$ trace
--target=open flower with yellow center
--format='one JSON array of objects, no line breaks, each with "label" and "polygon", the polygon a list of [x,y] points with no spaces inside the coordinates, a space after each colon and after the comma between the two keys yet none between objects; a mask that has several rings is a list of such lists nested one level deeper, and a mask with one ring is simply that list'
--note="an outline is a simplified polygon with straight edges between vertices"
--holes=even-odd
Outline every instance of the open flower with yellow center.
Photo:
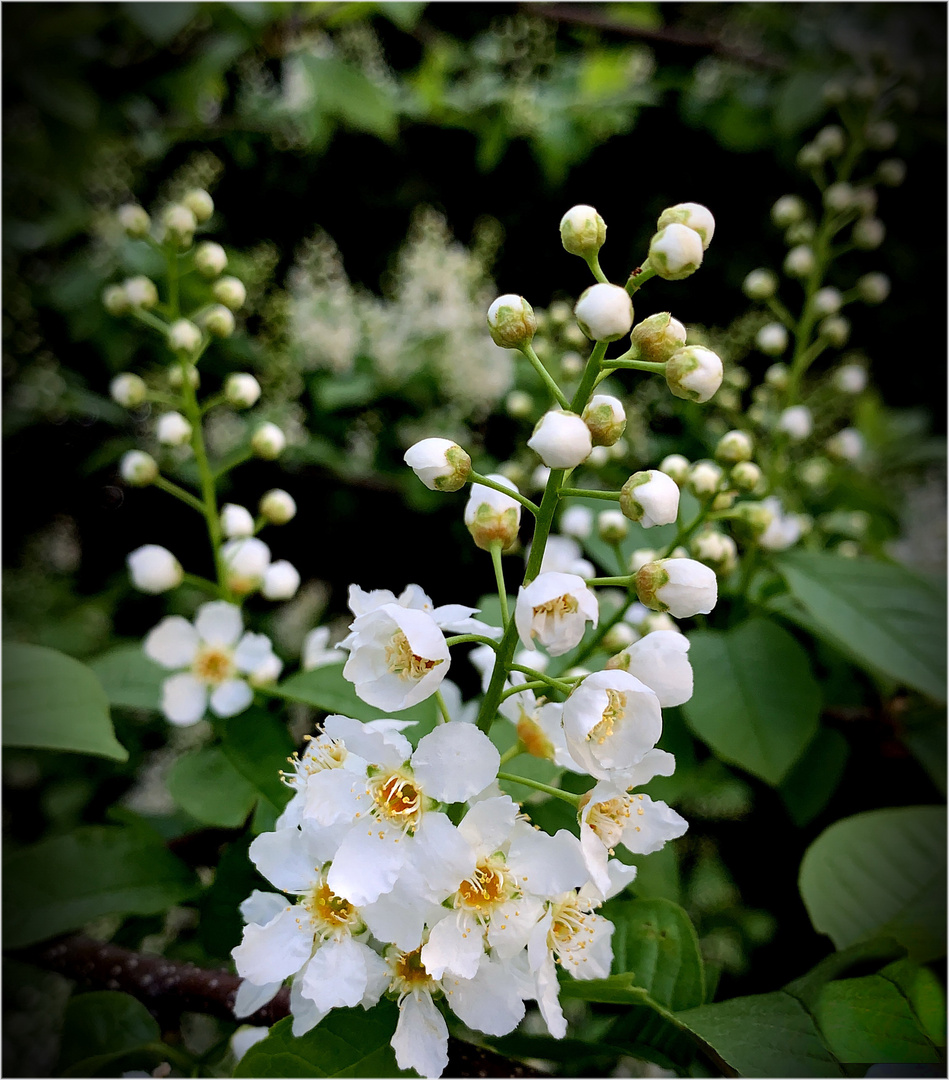
[{"label": "open flower with yellow center", "polygon": [[534,581],[519,590],[514,617],[519,636],[526,648],[535,650],[535,637],[554,656],[561,655],[576,646],[582,638],[588,621],[595,627],[598,621],[598,605],[595,597],[582,578],[574,574],[546,572],[538,575]]},{"label": "open flower with yellow center", "polygon": [[181,726],[193,725],[203,717],[208,707],[216,716],[227,717],[243,712],[251,703],[254,694],[247,680],[257,671],[269,667],[275,659],[270,641],[264,634],[244,633],[240,608],[222,601],[214,601],[200,606],[193,624],[180,616],[167,616],[145,637],[144,648],[146,654],[167,669],[180,671],[163,681],[162,709],[168,721]]},{"label": "open flower with yellow center", "polygon": [[655,692],[638,679],[623,670],[605,670],[588,675],[571,693],[563,706],[563,723],[567,746],[571,755],[589,774],[598,779],[609,779],[638,764],[659,739],[662,729],[660,702]]}]

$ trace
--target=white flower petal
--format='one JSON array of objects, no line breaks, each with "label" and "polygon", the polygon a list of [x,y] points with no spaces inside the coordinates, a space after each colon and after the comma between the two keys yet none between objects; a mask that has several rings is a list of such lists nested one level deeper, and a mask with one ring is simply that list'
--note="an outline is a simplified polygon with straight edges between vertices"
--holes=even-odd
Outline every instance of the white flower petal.
[{"label": "white flower petal", "polygon": [[362,808],[367,814],[372,802],[364,776],[345,768],[323,769],[310,775],[306,782],[304,801],[301,816],[302,820],[320,826],[331,826],[340,823],[354,823]]},{"label": "white flower petal", "polygon": [[441,979],[448,973],[462,979],[469,979],[475,975],[485,951],[482,929],[473,914],[457,911],[442,919],[431,929],[428,942],[422,947],[421,960],[427,972],[435,979]]},{"label": "white flower petal", "polygon": [[434,1004],[430,995],[424,992],[409,993],[402,1002],[396,1029],[391,1041],[399,1067],[403,1069],[414,1069],[423,1077],[440,1077],[448,1063],[448,1030],[444,1019]]},{"label": "white flower petal", "polygon": [[208,696],[205,685],[189,673],[184,672],[165,679],[162,686],[162,710],[168,721],[181,726],[188,726],[198,722],[205,714]]},{"label": "white flower petal", "polygon": [[317,950],[301,977],[301,994],[315,1003],[319,1009],[326,1011],[339,1007],[353,1007],[360,1003],[365,992],[367,980],[367,968],[364,952],[369,951],[366,946],[358,944],[349,937],[344,937],[337,941],[330,940],[323,943]]},{"label": "white flower petal", "polygon": [[488,942],[502,960],[512,958],[527,945],[533,928],[544,913],[544,902],[525,893],[518,898],[496,908],[492,916],[488,931]]},{"label": "white flower petal", "polygon": [[642,812],[631,816],[622,835],[622,844],[635,854],[646,855],[660,850],[667,841],[681,837],[688,829],[688,822],[664,802],[652,800],[648,795],[637,796],[637,809]]},{"label": "white flower petal", "polygon": [[693,689],[693,676],[688,656],[689,642],[685,635],[676,632],[659,630],[647,635],[624,650],[630,658],[627,670],[656,693],[661,707],[666,708],[683,704],[691,698]]},{"label": "white flower petal", "polygon": [[383,894],[392,889],[407,858],[409,846],[402,837],[399,843],[395,843],[395,834],[357,822],[341,843],[328,874],[327,883],[334,892],[358,907],[375,901]]},{"label": "white flower petal", "polygon": [[262,985],[255,984],[245,979],[240,985],[236,994],[233,1009],[234,1016],[238,1018],[249,1016],[269,1003],[281,988],[283,980]]},{"label": "white flower petal", "polygon": [[233,646],[240,638],[243,626],[240,608],[224,601],[214,601],[204,604],[199,608],[195,620],[195,627],[202,640],[210,644],[226,646]]},{"label": "white flower petal", "polygon": [[291,986],[290,997],[290,1008],[293,1019],[291,1029],[293,1036],[298,1038],[305,1034],[318,1024],[326,1014],[322,1011],[309,999],[303,996],[302,991],[303,977],[305,973],[305,969],[295,978]]},{"label": "white flower petal", "polygon": [[193,625],[181,616],[170,616],[165,618],[153,628],[145,638],[143,647],[146,655],[168,669],[176,669],[188,666],[193,660],[199,646],[199,636]]},{"label": "white flower petal", "polygon": [[466,800],[483,790],[497,775],[500,764],[500,754],[488,737],[477,728],[467,724],[447,723],[439,727],[421,739],[412,758],[412,767],[426,794],[442,802],[454,802]]},{"label": "white flower petal", "polygon": [[457,889],[458,884],[475,871],[476,855],[469,844],[444,813],[428,812],[423,817],[408,849],[412,866],[431,892],[440,899]]},{"label": "white flower petal", "polygon": [[470,1027],[490,1035],[501,1036],[511,1032],[525,1015],[525,1005],[519,993],[519,981],[513,977],[507,965],[486,957],[474,977],[457,981],[452,987],[450,1006],[463,1022]]},{"label": "white flower petal", "polygon": [[482,800],[471,807],[457,829],[478,854],[489,854],[499,849],[510,833],[518,812],[518,807],[509,796]]},{"label": "white flower petal", "polygon": [[212,691],[210,699],[210,708],[218,717],[229,717],[244,711],[253,702],[253,691],[243,679],[227,679]]},{"label": "white flower petal", "polygon": [[433,924],[446,910],[411,893],[403,885],[402,876],[391,892],[381,895],[376,902],[360,906],[360,914],[372,934],[380,941],[393,943],[404,952],[412,952],[421,945],[425,923]]},{"label": "white flower petal", "polygon": [[[609,899],[619,894],[634,880],[637,874],[637,867],[633,865],[628,865],[617,859],[611,859],[608,864],[609,886],[604,895],[604,899]],[[612,961],[612,956],[607,963],[607,975]]]},{"label": "white flower petal", "polygon": [[245,673],[251,673],[257,670],[273,656],[272,644],[267,635],[247,632],[241,638],[235,650],[233,659],[238,671]]},{"label": "white flower petal", "polygon": [[538,896],[553,896],[580,886],[587,880],[588,876],[578,839],[566,830],[561,830],[553,837],[543,832],[529,829],[520,833],[512,842],[509,850],[508,863],[515,870],[519,888]]},{"label": "white flower petal", "polygon": [[245,927],[242,943],[231,952],[239,974],[259,986],[282,980],[295,972],[309,959],[313,942],[313,936],[308,913],[304,907],[289,905],[265,926],[250,924]]},{"label": "white flower petal", "polygon": [[357,755],[369,764],[389,768],[397,768],[410,758],[413,749],[407,738],[400,734],[400,728],[405,722],[390,720],[365,723],[340,715],[334,715],[326,718],[323,725],[323,731],[330,739],[343,741],[348,751]]},{"label": "white flower petal", "polygon": [[300,894],[312,887],[318,876],[318,868],[336,853],[331,839],[320,830],[302,832],[296,828],[287,828],[258,835],[250,845],[249,856],[261,874],[284,892]]}]

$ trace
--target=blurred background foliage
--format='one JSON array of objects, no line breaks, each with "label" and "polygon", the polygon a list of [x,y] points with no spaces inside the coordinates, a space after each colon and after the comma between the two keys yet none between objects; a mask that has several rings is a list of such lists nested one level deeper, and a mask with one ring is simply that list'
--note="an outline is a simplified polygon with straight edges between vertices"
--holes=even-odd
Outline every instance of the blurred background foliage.
[{"label": "blurred background foliage", "polygon": [[[777,196],[804,190],[795,155],[830,115],[822,92],[829,79],[893,75],[902,85],[896,154],[909,166],[903,188],[879,193],[888,240],[859,266],[893,279],[890,302],[853,311],[854,334],[878,391],[864,402],[863,432],[877,431],[876,451],[892,490],[867,482],[844,505],[878,511],[870,551],[913,533],[910,561],[931,572],[944,557],[945,307],[946,286],[945,7],[934,4],[525,3],[10,3],[4,7],[4,357],[5,635],[87,658],[142,635],[166,609],[164,600],[133,593],[125,578],[124,555],[143,542],[166,544],[197,570],[210,560],[187,512],[154,491],[128,491],[117,481],[117,459],[149,434],[148,410],[130,414],[110,401],[107,384],[117,371],[158,369],[159,354],[137,329],[105,314],[100,292],[119,275],[154,272],[149,253],[121,237],[111,213],[130,199],[151,207],[196,184],[212,189],[217,212],[211,226],[249,290],[244,332],[219,345],[201,366],[209,379],[239,367],[259,376],[269,412],[290,434],[281,480],[301,509],[280,540],[308,584],[291,611],[265,624],[289,656],[311,624],[344,616],[348,583],[396,589],[417,580],[440,602],[472,603],[494,587],[490,567],[468,541],[456,501],[426,491],[400,462],[406,445],[430,433],[458,438],[486,460],[506,461],[528,426],[500,408],[510,389],[539,390],[486,335],[482,315],[495,294],[516,291],[550,314],[543,328],[550,357],[583,348],[554,306],[588,285],[585,268],[561,250],[556,222],[573,203],[593,203],[610,226],[603,268],[619,282],[642,260],[660,210],[684,199],[711,207],[718,229],[702,270],[683,292],[657,279],[648,286],[650,310],[670,307],[760,381],[769,359],[748,354],[758,322],[729,326],[747,308],[740,285],[751,268],[779,265],[785,250],[767,215]],[[665,736],[690,784],[675,796],[692,825],[678,857],[668,848],[641,871],[639,892],[680,901],[696,923],[706,959],[726,994],[763,992],[799,974],[824,953],[796,896],[799,852],[831,820],[878,804],[879,783],[887,783],[890,803],[938,801],[940,784],[912,757],[899,704],[883,709],[832,649],[816,658],[852,756],[832,798],[813,809],[707,754],[672,709]],[[115,712],[118,735],[132,753],[128,764],[5,753],[5,827],[16,845],[98,821],[129,791],[146,756],[164,752],[168,732],[131,709]],[[169,955],[221,963],[240,934],[236,913],[214,941],[178,910],[125,925],[127,943],[158,935]],[[680,410],[627,437],[637,469],[674,450],[700,458],[713,443],[695,415]],[[255,880],[236,839],[219,888],[240,899]],[[274,485],[272,466],[254,461],[241,468],[233,498]],[[243,436],[231,418],[210,418],[209,439],[223,453]],[[606,461],[601,479],[619,486],[630,466]],[[658,405],[644,383],[642,414]]]}]

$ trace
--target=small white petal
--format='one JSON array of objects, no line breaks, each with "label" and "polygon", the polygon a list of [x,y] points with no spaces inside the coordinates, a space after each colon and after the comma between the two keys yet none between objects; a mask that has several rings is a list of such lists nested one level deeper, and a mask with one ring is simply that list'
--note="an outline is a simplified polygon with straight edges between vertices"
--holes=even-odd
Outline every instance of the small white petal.
[{"label": "small white petal", "polygon": [[518,812],[518,807],[508,795],[503,797],[482,800],[471,807],[458,827],[458,831],[478,853],[491,853],[499,849],[510,833]]},{"label": "small white petal", "polygon": [[397,1064],[403,1069],[414,1069],[423,1077],[440,1077],[448,1063],[448,1030],[444,1019],[428,993],[409,993],[401,1003],[399,1018],[391,1043],[396,1055]]},{"label": "small white petal", "polygon": [[496,777],[500,764],[500,753],[488,737],[477,728],[467,724],[449,723],[439,727],[421,739],[412,758],[412,767],[426,794],[442,802],[455,802],[467,800],[481,791]]},{"label": "small white petal", "polygon": [[383,829],[374,829],[357,822],[342,842],[335,856],[327,878],[328,885],[337,895],[343,897],[358,907],[375,901],[384,893],[392,889],[408,856],[408,843],[394,843],[395,836]]},{"label": "small white petal", "polygon": [[464,979],[471,979],[475,974],[485,950],[482,929],[472,914],[458,911],[441,920],[431,929],[428,942],[422,947],[421,960],[427,972],[435,979],[442,979],[446,973]]},{"label": "small white petal", "polygon": [[238,671],[245,674],[254,672],[261,668],[273,655],[272,645],[270,640],[266,635],[247,632],[241,638],[235,650],[233,660]]},{"label": "small white petal", "polygon": [[264,926],[250,924],[245,928],[242,943],[231,952],[239,974],[259,986],[281,980],[296,972],[309,958],[314,940],[308,914],[304,908],[287,904],[285,910]]},{"label": "small white petal", "polygon": [[213,645],[233,646],[237,642],[243,627],[240,608],[224,601],[213,601],[200,606],[195,621],[195,627],[202,640]]},{"label": "small white petal", "polygon": [[233,1009],[234,1016],[238,1018],[249,1016],[269,1003],[281,988],[283,980],[262,985],[257,985],[245,979],[240,985],[236,994]]},{"label": "small white petal", "polygon": [[566,830],[561,830],[554,836],[531,829],[523,832],[512,841],[507,861],[517,870],[518,879],[528,878],[523,884],[525,889],[536,895],[555,895],[580,886],[586,881],[588,876],[578,839]]},{"label": "small white petal", "polygon": [[224,682],[214,689],[210,698],[210,709],[219,717],[229,717],[244,711],[253,702],[253,692],[247,683],[240,679],[229,679]]},{"label": "small white petal", "polygon": [[507,965],[486,957],[474,977],[460,980],[452,987],[453,993],[449,1000],[451,1008],[462,1021],[470,1027],[490,1035],[501,1036],[513,1031],[525,1014],[525,1006],[519,992],[520,988],[517,978],[513,978]]},{"label": "small white petal", "polygon": [[351,937],[344,937],[337,941],[327,941],[318,948],[301,978],[301,993],[324,1011],[339,1007],[352,1007],[359,1004],[365,992],[367,980],[367,969],[364,954],[368,947],[356,943]]},{"label": "small white petal", "polygon": [[335,850],[330,839],[320,830],[302,832],[294,827],[261,834],[250,844],[249,856],[261,874],[284,892],[300,894],[311,888],[317,880],[319,867],[333,856]]},{"label": "small white petal", "polygon": [[181,616],[170,616],[165,618],[151,630],[144,640],[144,650],[146,655],[168,669],[178,669],[189,665],[193,660],[199,646],[199,636],[193,625]]},{"label": "small white petal", "polygon": [[263,924],[268,922],[286,906],[286,898],[278,894],[254,890],[251,894],[240,906],[240,910],[245,923],[256,923]]},{"label": "small white petal", "polygon": [[476,857],[472,848],[444,813],[430,811],[424,815],[410,846],[411,864],[430,890],[440,898],[454,891],[460,883],[475,870]]},{"label": "small white petal", "polygon": [[162,688],[162,711],[169,721],[180,726],[189,726],[197,722],[204,716],[208,698],[206,686],[189,673],[185,672],[170,677],[164,681]]}]

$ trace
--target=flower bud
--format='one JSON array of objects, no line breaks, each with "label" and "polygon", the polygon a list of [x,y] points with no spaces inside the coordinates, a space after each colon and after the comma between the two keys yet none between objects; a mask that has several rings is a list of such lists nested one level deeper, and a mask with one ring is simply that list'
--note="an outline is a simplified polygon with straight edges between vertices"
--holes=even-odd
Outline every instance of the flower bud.
[{"label": "flower bud", "polygon": [[673,478],[658,470],[646,470],[633,473],[622,486],[620,497],[620,505],[623,515],[633,521],[639,522],[644,528],[673,523],[678,517],[679,489]]},{"label": "flower bud", "polygon": [[236,408],[250,408],[257,402],[261,394],[260,384],[254,376],[248,373],[233,373],[226,378],[224,392],[227,402]]},{"label": "flower bud", "polygon": [[149,486],[159,475],[159,470],[156,462],[149,454],[138,450],[132,450],[123,455],[120,461],[119,470],[121,478],[128,484],[132,486]]},{"label": "flower bud", "polygon": [[579,327],[586,336],[595,341],[616,341],[629,333],[633,322],[633,308],[631,299],[625,289],[620,286],[604,283],[598,283],[585,290],[575,305],[574,311]]},{"label": "flower bud", "polygon": [[853,227],[852,234],[852,240],[855,246],[864,250],[872,250],[878,248],[883,242],[885,235],[885,226],[879,218],[867,217],[856,222]]},{"label": "flower bud", "polygon": [[532,472],[530,478],[530,486],[536,490],[545,490],[550,474],[550,468],[543,464],[539,464]]},{"label": "flower bud", "polygon": [[[179,363],[173,363],[167,369],[167,376],[169,385],[173,389],[180,389],[183,385],[183,377],[182,368]],[[187,369],[188,381],[193,388],[197,388],[200,383],[200,376],[195,365],[188,364]]]},{"label": "flower bud", "polygon": [[621,652],[640,639],[640,635],[625,622],[620,622],[611,627],[603,637],[600,643],[601,648],[610,654],[621,654],[618,656],[612,655],[605,666],[609,670],[621,669],[627,671],[630,659],[628,654]]},{"label": "flower bud", "polygon": [[636,573],[636,589],[640,602],[654,611],[667,612],[677,619],[709,613],[717,603],[717,581],[714,571],[703,564],[687,558],[657,560],[646,564]]},{"label": "flower bud", "polygon": [[631,342],[638,349],[640,358],[647,361],[662,363],[668,360],[675,351],[685,345],[687,334],[684,325],[679,321],[673,318],[669,312],[661,312],[651,316],[634,326],[631,333]]},{"label": "flower bud", "polygon": [[246,300],[246,288],[238,278],[231,276],[225,276],[218,279],[214,284],[212,290],[215,299],[231,310],[236,311],[242,307]]},{"label": "flower bud", "polygon": [[612,510],[604,510],[597,515],[597,528],[600,539],[606,543],[617,544],[622,542],[628,534],[628,522],[622,511]]},{"label": "flower bud", "polygon": [[273,460],[280,456],[286,445],[286,437],[283,431],[276,424],[269,422],[264,422],[256,428],[251,439],[251,448],[255,455],[267,460]]},{"label": "flower bud", "polygon": [[703,251],[707,249],[714,235],[715,225],[714,217],[706,207],[698,203],[687,202],[665,209],[660,216],[657,223],[657,229],[661,230],[671,224],[680,224],[692,229],[698,234],[702,242]]},{"label": "flower bud", "polygon": [[860,212],[861,216],[870,216],[876,212],[878,201],[878,197],[876,191],[869,187],[864,186],[854,189],[853,206]]},{"label": "flower bud", "polygon": [[181,200],[182,204],[191,211],[195,218],[197,223],[203,223],[210,219],[214,210],[214,203],[209,193],[203,189],[197,188],[189,191]]},{"label": "flower bud", "polygon": [[158,291],[154,283],[147,277],[140,275],[128,279],[122,284],[128,304],[133,308],[151,309],[158,304]]},{"label": "flower bud", "polygon": [[765,371],[765,382],[770,386],[779,391],[786,389],[789,383],[789,370],[786,364],[780,363],[774,363]]},{"label": "flower bud", "polygon": [[668,475],[680,486],[684,483],[688,475],[691,463],[683,455],[677,454],[669,454],[660,463],[659,467],[660,471]]},{"label": "flower bud", "polygon": [[813,428],[813,420],[810,410],[805,405],[796,405],[785,409],[779,416],[777,424],[777,430],[786,432],[793,441],[803,441],[810,435]]},{"label": "flower bud", "polygon": [[243,537],[249,537],[253,535],[255,530],[255,523],[253,517],[247,508],[237,504],[228,503],[223,506],[220,513],[221,530],[224,536],[229,539]]},{"label": "flower bud", "polygon": [[817,328],[819,336],[826,339],[833,345],[837,347],[843,346],[849,338],[850,330],[850,321],[840,315],[832,315],[824,319],[819,323]]},{"label": "flower bud", "polygon": [[860,299],[869,304],[877,304],[882,303],[888,298],[891,288],[891,282],[887,275],[880,273],[868,273],[860,277],[855,284]]},{"label": "flower bud", "polygon": [[796,157],[796,162],[799,168],[806,170],[812,169],[820,166],[824,162],[825,155],[822,149],[816,143],[813,142],[804,144],[800,149]]},{"label": "flower bud", "polygon": [[175,352],[190,354],[195,353],[201,344],[202,338],[200,329],[192,322],[186,319],[177,319],[167,330],[167,342],[170,349]]},{"label": "flower bud", "polygon": [[416,443],[405,452],[404,460],[426,487],[434,491],[456,492],[465,485],[471,472],[471,459],[465,450],[451,440],[440,438],[427,438]]},{"label": "flower bud", "polygon": [[590,536],[593,528],[593,513],[587,506],[575,505],[566,509],[560,517],[560,532],[564,535],[583,540]]},{"label": "flower bud", "polygon": [[[641,549],[636,549],[629,555],[629,571],[634,574],[643,566],[650,562],[655,561],[659,553],[654,549],[643,548]],[[626,614],[626,618],[631,618],[629,609]]]},{"label": "flower bud", "polygon": [[756,335],[755,341],[759,350],[767,355],[778,356],[786,350],[788,342],[788,332],[782,324],[775,322],[767,324],[760,329]]},{"label": "flower bud", "polygon": [[130,304],[125,289],[119,285],[109,285],[102,292],[102,303],[107,312],[114,316],[120,316],[126,314],[130,309]]},{"label": "flower bud", "polygon": [[785,243],[790,247],[802,244],[809,244],[813,241],[816,234],[816,228],[814,222],[808,220],[797,223],[791,226],[786,230],[784,238]]},{"label": "flower bud", "polygon": [[137,374],[125,372],[115,376],[110,383],[110,394],[114,401],[126,408],[135,408],[145,400],[147,389],[145,382]]},{"label": "flower bud", "polygon": [[890,150],[897,141],[898,131],[896,124],[888,120],[879,120],[867,125],[864,132],[864,137],[869,148],[876,150]]},{"label": "flower bud", "polygon": [[546,466],[552,469],[572,468],[583,462],[592,452],[592,439],[590,430],[581,417],[574,413],[561,410],[548,410],[537,423],[527,445],[539,455]]},{"label": "flower bud", "polygon": [[816,265],[814,253],[809,246],[801,244],[794,247],[787,253],[783,266],[785,273],[790,277],[804,278],[811,274]]},{"label": "flower bud", "polygon": [[173,411],[162,414],[158,419],[156,429],[156,436],[159,443],[168,446],[182,446],[190,441],[192,433],[192,426],[186,418],[178,412]]},{"label": "flower bud", "polygon": [[899,159],[887,159],[879,163],[877,170],[877,174],[881,183],[889,187],[899,187],[904,182],[907,170],[905,161]]},{"label": "flower bud", "polygon": [[758,488],[762,480],[762,473],[760,467],[752,461],[741,461],[734,466],[729,475],[730,485],[740,492],[745,493],[752,493]]},{"label": "flower bud", "polygon": [[731,430],[721,437],[715,449],[715,457],[718,461],[731,464],[750,460],[753,455],[753,441],[748,434],[740,430]]},{"label": "flower bud", "polygon": [[836,314],[842,306],[843,298],[839,290],[833,287],[823,287],[815,293],[812,300],[813,313],[820,316]]},{"label": "flower bud", "polygon": [[509,416],[515,419],[525,419],[529,417],[533,411],[534,407],[534,403],[531,395],[521,390],[514,390],[509,393],[505,399],[505,408]]},{"label": "flower bud", "polygon": [[848,394],[860,394],[867,386],[867,371],[861,364],[846,364],[837,369],[834,375],[834,384],[837,389]]},{"label": "flower bud", "polygon": [[823,493],[832,474],[832,466],[825,456],[809,458],[798,465],[795,471],[797,476],[803,485],[815,492]]},{"label": "flower bud", "polygon": [[221,245],[211,241],[204,241],[196,249],[194,259],[196,268],[205,276],[211,278],[216,277],[222,273],[227,264],[227,254]]},{"label": "flower bud", "polygon": [[537,327],[537,322],[531,305],[522,297],[515,294],[504,294],[496,299],[489,307],[487,315],[487,322],[492,339],[500,347],[518,349],[529,344],[533,338]]},{"label": "flower bud", "polygon": [[605,241],[606,223],[593,207],[581,204],[573,207],[565,213],[560,223],[560,234],[563,246],[569,253],[585,258],[595,256]]},{"label": "flower bud", "polygon": [[582,418],[590,431],[593,446],[613,446],[621,438],[626,426],[626,415],[622,403],[612,395],[595,394],[583,410]]},{"label": "flower bud", "polygon": [[235,319],[230,309],[220,303],[212,306],[202,317],[202,322],[206,330],[215,337],[224,338],[231,336],[235,327]]},{"label": "flower bud", "polygon": [[118,208],[116,216],[120,225],[130,238],[143,238],[148,235],[151,223],[149,215],[139,204],[124,204]]},{"label": "flower bud", "polygon": [[702,262],[704,250],[701,236],[694,230],[685,225],[673,223],[658,231],[650,242],[648,262],[658,275],[667,280],[680,280],[689,276],[697,270]]},{"label": "flower bud", "polygon": [[843,212],[852,208],[855,204],[853,187],[849,183],[843,182],[837,182],[828,186],[823,193],[823,204],[830,210],[837,212]]},{"label": "flower bud", "polygon": [[692,553],[696,559],[709,566],[720,576],[724,576],[732,572],[737,564],[737,546],[731,537],[723,533],[709,530],[698,535],[694,538],[691,545]]},{"label": "flower bud", "polygon": [[836,157],[843,153],[846,146],[846,138],[844,130],[838,125],[828,125],[817,133],[814,139],[815,144],[827,158]]},{"label": "flower bud", "polygon": [[229,589],[241,596],[248,595],[262,586],[267,569],[270,564],[270,549],[264,542],[254,537],[231,539],[221,547],[221,556]]},{"label": "flower bud", "polygon": [[772,499],[764,502],[750,501],[741,502],[736,506],[732,519],[733,526],[738,535],[752,541],[762,536],[773,524],[775,515],[772,505]]},{"label": "flower bud", "polygon": [[777,290],[777,279],[773,272],[764,268],[752,270],[745,278],[742,287],[748,299],[763,300],[773,297]]},{"label": "flower bud", "polygon": [[272,525],[284,525],[293,519],[298,511],[295,501],[289,493],[282,489],[272,489],[263,495],[258,505],[259,513]]},{"label": "flower bud", "polygon": [[300,584],[300,575],[296,568],[287,560],[278,560],[268,566],[265,572],[261,591],[264,597],[271,600],[290,600],[296,593]]},{"label": "flower bud", "polygon": [[190,246],[197,223],[195,215],[188,207],[181,204],[172,204],[166,208],[162,215],[162,221],[167,237],[183,248]]},{"label": "flower bud", "polygon": [[784,228],[803,221],[807,213],[807,207],[803,200],[797,195],[785,195],[778,199],[771,208],[771,219],[777,227]]},{"label": "flower bud", "polygon": [[[477,546],[484,550],[490,550],[493,543],[500,542],[503,551],[509,548],[517,541],[521,510],[520,503],[495,489],[473,482],[464,514],[464,520]],[[511,481],[499,474],[489,474],[488,478],[513,491],[518,490]]]},{"label": "flower bud", "polygon": [[136,549],[127,556],[126,561],[133,586],[141,591],[152,594],[159,594],[179,586],[183,579],[183,569],[176,557],[165,548],[157,545],[145,545]]},{"label": "flower bud", "polygon": [[710,461],[698,461],[691,466],[686,485],[691,492],[698,497],[704,499],[718,492],[724,473],[721,467]]},{"label": "flower bud", "polygon": [[606,465],[610,459],[610,452],[609,448],[600,446],[601,447],[594,447],[585,463],[590,468],[599,469]]},{"label": "flower bud", "polygon": [[670,391],[674,396],[700,403],[708,401],[720,387],[723,377],[723,363],[716,353],[701,346],[687,346],[676,351],[668,361],[664,372]]},{"label": "flower bud", "polygon": [[856,462],[863,456],[865,448],[865,442],[861,433],[856,428],[848,427],[838,432],[827,440],[824,445],[829,454],[840,461]]}]

